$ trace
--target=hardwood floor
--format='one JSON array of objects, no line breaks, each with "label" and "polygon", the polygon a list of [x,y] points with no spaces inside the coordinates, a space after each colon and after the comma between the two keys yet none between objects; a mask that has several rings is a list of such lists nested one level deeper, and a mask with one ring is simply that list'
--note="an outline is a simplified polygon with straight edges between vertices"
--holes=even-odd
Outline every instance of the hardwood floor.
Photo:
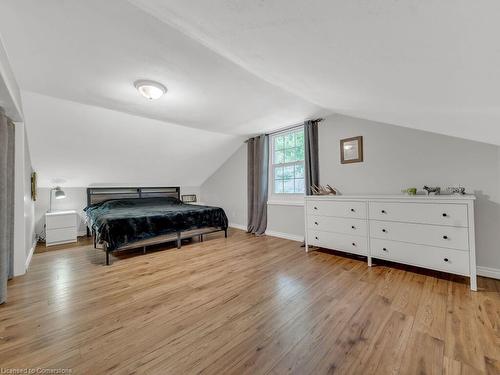
[{"label": "hardwood floor", "polygon": [[338,374],[500,374],[500,281],[480,277],[478,293],[470,292],[466,279],[417,269],[379,265],[368,269],[365,261],[322,252],[305,253],[298,243],[271,237],[254,237],[233,229],[228,238],[216,233],[207,241],[161,251],[126,253],[108,267],[103,266],[104,252],[93,249],[90,241],[68,249],[35,254],[28,274],[9,282],[9,303],[0,307],[0,368],[68,368],[75,374]]}]

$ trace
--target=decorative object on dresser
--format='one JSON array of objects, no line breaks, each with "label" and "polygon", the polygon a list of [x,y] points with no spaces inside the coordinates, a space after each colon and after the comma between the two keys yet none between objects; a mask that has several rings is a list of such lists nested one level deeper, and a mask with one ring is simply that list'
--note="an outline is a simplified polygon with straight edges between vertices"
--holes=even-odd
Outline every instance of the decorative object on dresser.
[{"label": "decorative object on dresser", "polygon": [[326,187],[322,186],[323,185],[316,186],[318,185],[312,185],[311,188],[313,195],[337,195],[338,193],[338,191],[327,184]]},{"label": "decorative object on dresser", "polygon": [[73,210],[67,211],[46,212],[45,216],[46,236],[46,246],[68,243],[77,242],[77,213]]},{"label": "decorative object on dresser", "polygon": [[476,272],[474,211],[474,195],[416,196],[309,196],[305,197],[306,252],[309,246],[315,246],[367,256],[368,266],[372,265],[372,258],[376,258],[470,277],[470,288],[477,291]]},{"label": "decorative object on dresser", "polygon": [[358,136],[356,137],[348,138],[340,140],[341,164],[355,163],[359,162],[363,162],[363,136]]},{"label": "decorative object on dresser", "polygon": [[406,188],[408,189],[404,189],[403,188],[402,193],[412,196],[412,195],[416,195],[417,193],[417,188]]},{"label": "decorative object on dresser", "polygon": [[185,195],[181,195],[181,198],[182,202],[187,203],[193,203],[197,202],[197,198],[196,194],[187,194]]},{"label": "decorative object on dresser", "polygon": [[424,186],[423,188],[427,193],[427,195],[431,195],[432,194],[436,195],[440,195],[441,191],[441,188],[439,187],[432,187]]},{"label": "decorative object on dresser", "polygon": [[449,187],[446,189],[449,194],[465,195],[465,187],[457,186],[459,187]]}]

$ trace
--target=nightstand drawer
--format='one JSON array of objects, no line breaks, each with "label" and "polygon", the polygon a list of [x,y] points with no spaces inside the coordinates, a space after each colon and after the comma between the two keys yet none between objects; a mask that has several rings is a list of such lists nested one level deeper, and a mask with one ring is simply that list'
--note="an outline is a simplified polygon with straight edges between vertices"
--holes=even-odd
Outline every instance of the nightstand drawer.
[{"label": "nightstand drawer", "polygon": [[76,226],[70,228],[48,229],[46,232],[46,245],[49,246],[54,244],[70,242],[77,242],[77,233]]},{"label": "nightstand drawer", "polygon": [[46,214],[46,230],[53,229],[76,227],[77,224],[76,219],[76,213],[70,213],[66,214]]}]

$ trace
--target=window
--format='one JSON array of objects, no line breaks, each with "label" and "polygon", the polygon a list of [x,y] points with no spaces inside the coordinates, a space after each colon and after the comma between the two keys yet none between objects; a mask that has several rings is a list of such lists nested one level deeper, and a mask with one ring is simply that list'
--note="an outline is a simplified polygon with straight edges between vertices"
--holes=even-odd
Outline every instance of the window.
[{"label": "window", "polygon": [[304,171],[304,151],[305,147],[304,142],[304,129],[301,127],[289,130],[285,132],[279,133],[271,136],[271,186],[273,194],[305,194]]}]

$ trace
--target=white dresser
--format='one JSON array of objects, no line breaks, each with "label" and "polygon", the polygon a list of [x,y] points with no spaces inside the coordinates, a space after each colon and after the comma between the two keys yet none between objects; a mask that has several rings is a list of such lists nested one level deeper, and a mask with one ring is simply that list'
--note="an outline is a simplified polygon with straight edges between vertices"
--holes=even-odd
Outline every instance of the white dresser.
[{"label": "white dresser", "polygon": [[306,252],[311,245],[367,256],[368,265],[372,265],[372,257],[470,277],[471,290],[476,290],[476,268],[474,218],[474,195],[456,196],[443,196],[309,196],[305,198]]},{"label": "white dresser", "polygon": [[77,213],[73,210],[68,211],[59,211],[47,213],[45,214],[46,232],[46,246],[48,246],[66,243],[77,242]]}]

